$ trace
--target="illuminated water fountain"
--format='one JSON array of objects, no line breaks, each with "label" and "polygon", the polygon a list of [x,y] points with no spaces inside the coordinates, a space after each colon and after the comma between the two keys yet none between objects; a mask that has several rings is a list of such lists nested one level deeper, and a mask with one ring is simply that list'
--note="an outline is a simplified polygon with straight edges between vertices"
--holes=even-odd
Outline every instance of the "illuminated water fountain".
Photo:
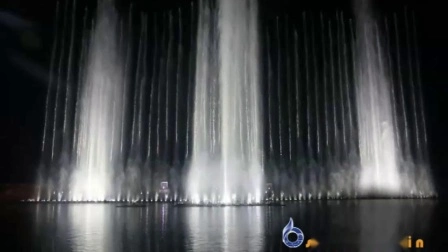
[{"label": "illuminated water fountain", "polygon": [[[417,115],[417,104],[415,92],[415,85],[413,75],[412,54],[409,50],[408,57],[409,70],[410,76],[409,81],[411,93],[411,102],[414,112],[412,116],[415,121],[414,128],[417,158],[409,162],[410,156],[405,150],[410,150],[409,131],[404,98],[402,78],[400,74],[400,64],[398,71],[398,79],[402,104],[404,123],[400,126],[395,102],[392,67],[390,58],[384,56],[385,48],[378,25],[368,1],[364,0],[358,3],[356,11],[357,17],[357,67],[357,107],[360,161],[359,190],[362,195],[388,196],[397,197],[416,193],[416,189],[430,194],[433,190],[429,177],[422,171],[426,171],[426,167],[420,162],[423,155],[420,145],[422,130],[418,120],[425,120]],[[407,47],[410,51],[409,24],[407,18],[408,13],[405,11],[406,25]],[[398,143],[401,139],[400,132],[404,128],[404,144]],[[400,63],[400,55],[398,54],[397,62]],[[415,170],[421,170],[416,175]],[[399,31],[395,30],[397,37]]]},{"label": "illuminated water fountain", "polygon": [[257,0],[235,0],[201,1],[149,15],[141,13],[132,6],[119,17],[111,0],[99,1],[94,13],[86,7],[80,20],[75,14],[81,12],[75,1],[68,0],[57,4],[55,41],[51,58],[49,88],[47,93],[41,163],[39,167],[37,201],[52,202],[82,201],[87,202],[186,202],[210,205],[234,204],[238,205],[297,200],[356,198],[368,196],[403,197],[427,197],[435,195],[429,171],[425,117],[418,58],[415,19],[412,12],[405,10],[402,20],[396,16],[381,19],[372,15],[373,11],[363,0],[356,5],[356,19],[347,18],[342,11],[328,14],[303,11],[296,20],[284,16],[260,17]]},{"label": "illuminated water fountain", "polygon": [[[243,198],[247,195],[253,195],[255,200],[260,200],[263,180],[261,111],[260,104],[260,89],[258,31],[258,7],[256,1],[220,0],[217,6],[210,6],[207,1],[201,1],[199,8],[199,17],[197,46],[198,50],[196,64],[196,84],[195,93],[192,160],[188,180],[188,194],[196,201],[206,201],[210,198],[216,198],[225,203],[229,203],[239,197]],[[247,200],[252,200],[252,196],[247,196]]]}]

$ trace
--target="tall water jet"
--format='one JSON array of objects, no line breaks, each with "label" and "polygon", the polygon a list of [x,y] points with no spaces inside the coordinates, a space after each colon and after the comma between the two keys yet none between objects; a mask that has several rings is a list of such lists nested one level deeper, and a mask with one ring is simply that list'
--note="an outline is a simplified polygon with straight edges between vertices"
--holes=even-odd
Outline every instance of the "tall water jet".
[{"label": "tall water jet", "polygon": [[47,161],[45,157],[47,148],[46,149],[48,134],[51,128],[50,124],[51,112],[52,108],[50,106],[51,101],[54,78],[55,65],[57,48],[58,48],[58,35],[59,21],[58,23],[59,15],[59,1],[56,4],[56,13],[54,21],[54,25],[55,33],[53,40],[51,55],[49,75],[49,81],[46,95],[45,104],[45,114],[44,119],[43,134],[41,146],[41,162],[38,168],[37,181],[38,186],[37,197],[38,200],[41,199],[43,191],[42,187],[44,183],[44,179],[48,176],[45,172],[46,172],[45,166],[47,165],[46,162]]},{"label": "tall water jet", "polygon": [[315,104],[314,105],[316,124],[315,123],[316,131],[316,150],[317,160],[320,161],[321,155],[321,150],[320,144],[321,140],[320,131],[320,120],[319,111],[320,113],[319,98],[320,94],[319,89],[319,84],[321,80],[320,80],[318,72],[318,65],[316,51],[317,41],[316,36],[315,25],[315,21],[313,17],[311,24],[311,35],[310,33],[312,43],[311,50],[312,57],[313,61],[312,66],[313,64],[314,92],[314,100]]},{"label": "tall water jet", "polygon": [[337,103],[336,99],[335,82],[335,76],[334,55],[334,49],[333,51],[334,46],[333,41],[332,26],[331,19],[328,23],[328,34],[330,50],[330,67],[331,89],[331,102],[332,112],[333,134],[333,154],[336,160],[337,160],[338,155],[337,154],[340,147],[339,144],[339,139],[337,133],[337,118],[336,109]]},{"label": "tall water jet", "polygon": [[211,33],[215,30],[212,23],[214,15],[213,11],[207,2],[201,1],[198,6],[199,12],[197,38],[196,70],[195,77],[194,104],[193,125],[193,140],[192,158],[188,183],[189,193],[198,194],[209,190],[208,186],[201,183],[203,175],[207,177],[215,176],[219,176],[219,168],[215,167],[219,164],[212,164],[215,154],[209,148],[212,141],[212,125],[213,121],[209,110],[212,106],[212,100],[209,94],[216,96],[219,94],[211,94],[211,85],[216,83],[209,81],[216,70],[215,68],[209,69],[209,66],[215,66],[213,63],[217,53],[214,49],[213,45],[215,45],[216,35]]},{"label": "tall water jet", "polygon": [[[78,67],[77,77],[76,99],[74,111],[74,120],[72,140],[72,157],[76,157],[78,141],[78,134],[80,114],[80,102],[82,82],[85,71],[82,67]],[[84,13],[82,29],[83,33],[81,39],[81,49],[79,61],[79,66],[85,65],[86,60],[87,56],[88,38],[87,22],[88,10],[89,9],[85,8]]]},{"label": "tall water jet", "polygon": [[166,60],[165,91],[165,147],[163,156],[165,161],[169,161],[168,154],[169,146],[171,139],[169,130],[170,126],[169,126],[171,121],[170,118],[170,113],[169,113],[171,105],[170,97],[170,93],[172,81],[171,74],[173,66],[172,62],[173,54],[173,36],[174,32],[173,25],[173,15],[170,10],[169,14],[168,29],[168,44]]},{"label": "tall water jet", "polygon": [[353,122],[352,113],[351,100],[349,82],[349,72],[348,74],[349,68],[348,64],[349,60],[348,57],[347,40],[346,31],[343,13],[341,13],[341,22],[342,32],[343,48],[344,76],[344,88],[347,106],[348,126],[348,134],[350,138],[350,142],[348,144],[348,148],[347,153],[351,153],[352,149],[353,137],[352,137],[354,133],[353,128]]},{"label": "tall water jet", "polygon": [[303,21],[303,33],[304,33],[303,37],[304,49],[305,65],[305,69],[306,95],[306,110],[307,132],[307,141],[308,157],[310,158],[312,157],[311,136],[311,124],[310,126],[311,118],[311,112],[310,105],[311,107],[310,94],[310,83],[309,62],[308,44],[307,37],[308,37],[306,25],[306,14],[304,11],[302,15]]},{"label": "tall water jet", "polygon": [[[220,72],[221,126],[222,141],[221,145],[222,161],[222,168],[224,172],[224,192],[228,194],[235,191],[241,185],[243,191],[258,194],[261,186],[263,176],[262,151],[262,136],[260,103],[259,72],[259,63],[258,8],[257,1],[253,0],[244,1],[236,0],[221,0],[219,21],[220,35]],[[245,143],[239,151],[236,145],[238,125],[249,141]],[[237,118],[232,111],[244,109],[243,102],[247,102],[241,118]],[[247,125],[237,124],[246,118]],[[242,159],[245,155],[246,159]]]},{"label": "tall water jet", "polygon": [[293,153],[292,146],[292,113],[291,94],[292,96],[291,87],[292,83],[291,82],[291,64],[289,44],[289,34],[288,23],[289,23],[288,19],[286,19],[285,24],[285,30],[286,52],[286,75],[287,97],[287,103],[288,125],[288,148],[289,162],[293,161],[292,160],[292,151]]},{"label": "tall water jet", "polygon": [[402,119],[404,127],[404,134],[402,146],[403,146],[404,156],[408,157],[410,154],[409,145],[410,147],[409,132],[409,125],[407,117],[407,111],[405,103],[405,94],[403,86],[402,68],[400,52],[400,38],[399,33],[398,22],[396,14],[394,14],[394,28],[396,48],[397,48],[396,59],[397,74],[400,98],[401,111],[403,119]]},{"label": "tall water jet", "polygon": [[412,13],[412,23],[413,29],[412,28],[413,37],[412,35],[413,45],[414,49],[415,47],[414,53],[416,57],[415,61],[416,67],[416,76],[417,88],[419,96],[419,108],[421,121],[422,125],[419,127],[422,129],[423,139],[423,144],[422,144],[425,152],[424,155],[426,160],[427,143],[426,123],[425,112],[424,114],[425,108],[424,110],[423,95],[422,86],[420,74],[420,62],[418,58],[419,56],[418,46],[417,41],[417,33],[416,28],[415,13]]},{"label": "tall water jet", "polygon": [[[189,54],[188,65],[188,80],[187,95],[186,100],[187,98],[186,111],[187,115],[186,116],[186,128],[185,133],[186,137],[185,142],[185,159],[187,160],[190,156],[190,139],[191,111],[191,95],[193,92],[192,90],[194,86],[194,75],[193,71],[194,67],[194,55],[195,55],[192,51],[195,49],[194,44],[194,34],[193,30],[194,24],[194,18],[190,17],[190,32],[189,45],[191,50]],[[194,11],[194,5],[192,1],[190,8],[190,14],[193,15]]]},{"label": "tall water jet", "polygon": [[282,109],[281,84],[282,86],[281,79],[281,47],[282,47],[280,43],[279,19],[277,16],[276,23],[276,32],[277,54],[277,88],[278,110],[278,126],[279,138],[278,136],[279,142],[279,157],[282,158],[283,154],[283,146],[282,142],[283,138],[282,129]]},{"label": "tall water jet", "polygon": [[[70,155],[72,150],[71,135],[73,134],[72,130],[72,102],[73,98],[74,74],[73,68],[74,60],[75,35],[76,11],[76,0],[74,0],[72,7],[70,30],[69,41],[68,45],[69,49],[67,57],[67,69],[65,85],[65,96],[63,106],[63,113],[62,136],[62,148],[60,154],[59,169],[58,190],[63,192],[67,188],[68,180],[68,174],[69,170],[68,168],[70,161]],[[58,199],[60,200],[63,194],[58,193]]]},{"label": "tall water jet", "polygon": [[379,33],[368,2],[367,0],[359,1],[357,13],[358,64],[357,103],[359,138],[359,145],[361,169],[359,184],[360,194],[367,194],[373,193],[377,195],[398,196],[401,192],[401,178],[399,174],[398,157],[397,145],[394,136],[393,117],[391,101],[391,87],[382,66],[382,56],[381,47],[377,46],[379,39]]},{"label": "tall water jet", "polygon": [[[256,1],[252,0],[243,1],[237,0],[220,0],[217,6],[212,6],[206,1],[200,1],[197,44],[196,79],[194,114],[193,153],[188,182],[188,192],[194,201],[213,199],[215,194],[219,202],[229,202],[233,196],[240,198],[249,194],[248,200],[254,198],[260,198],[260,189],[263,176],[260,110],[259,70],[258,66],[259,58],[258,33],[258,7]],[[214,102],[219,104],[217,111],[210,111]],[[220,120],[214,120],[213,113],[218,113]],[[214,145],[212,141],[217,141],[216,148],[209,148]],[[220,9],[218,14],[216,8]]]},{"label": "tall water jet", "polygon": [[328,64],[327,60],[325,42],[326,42],[325,31],[325,27],[322,13],[320,13],[321,38],[322,57],[323,67],[322,65],[323,77],[323,86],[324,106],[323,104],[324,110],[324,116],[325,138],[325,151],[329,152],[329,125],[328,118],[327,91],[327,64]]},{"label": "tall water jet", "polygon": [[120,130],[120,111],[114,108],[122,108],[121,88],[123,77],[121,63],[121,59],[117,45],[118,40],[116,36],[117,20],[117,15],[110,1],[100,1],[98,6],[96,24],[89,48],[89,56],[87,60],[86,71],[82,88],[81,103],[81,109],[76,162],[76,167],[72,179],[70,200],[105,200],[111,193],[111,185],[114,173],[115,162],[119,152],[119,144],[116,140],[112,143],[112,139],[116,139]]},{"label": "tall water jet", "polygon": [[59,58],[56,82],[56,89],[55,102],[53,118],[53,127],[52,142],[51,161],[54,161],[56,149],[60,147],[57,140],[58,138],[56,132],[57,132],[59,117],[59,110],[61,91],[61,86],[63,71],[63,64],[65,56],[65,46],[66,38],[65,40],[66,35],[68,18],[68,14],[69,2],[67,1],[64,6],[64,14],[62,30],[61,44]]},{"label": "tall water jet", "polygon": [[175,107],[175,137],[174,158],[174,163],[178,162],[179,154],[178,156],[179,149],[178,151],[179,145],[178,123],[179,113],[179,87],[181,80],[181,71],[183,54],[182,39],[182,24],[181,20],[182,14],[181,9],[179,9],[178,28],[179,26],[178,37],[179,41],[178,45],[177,54],[178,54],[177,61],[176,78]]},{"label": "tall water jet", "polygon": [[[390,36],[388,19],[386,17],[385,19],[385,34],[386,32],[385,41],[387,54],[387,58],[386,65],[388,69],[388,77],[392,80],[394,80],[393,69],[393,64],[391,55],[390,50],[391,45],[390,40]],[[398,124],[397,108],[396,104],[395,88],[393,84],[391,87],[392,104],[393,118],[394,122],[395,140],[397,144],[399,149],[401,150],[401,142],[400,131],[398,130],[399,122]]]},{"label": "tall water jet", "polygon": [[301,128],[300,127],[300,109],[301,109],[299,96],[300,98],[300,89],[299,84],[301,77],[299,62],[298,37],[297,30],[294,30],[294,60],[295,82],[295,102],[296,116],[295,114],[296,122],[296,127],[297,145],[301,145],[300,140],[301,137],[300,132]]},{"label": "tall water jet", "polygon": [[338,79],[337,83],[339,84],[339,96],[340,102],[339,100],[340,112],[341,129],[342,137],[342,150],[341,157],[343,157],[347,150],[347,145],[346,122],[346,112],[344,94],[343,86],[344,88],[343,74],[344,70],[343,69],[343,60],[342,51],[343,53],[342,44],[343,44],[341,20],[339,11],[336,15],[337,44],[337,48],[336,53],[337,53]]},{"label": "tall water jet", "polygon": [[[138,121],[137,139],[138,143],[137,145],[141,152],[142,146],[142,139],[144,123],[143,115],[145,110],[145,100],[146,100],[144,95],[148,85],[147,81],[148,77],[147,69],[148,69],[147,65],[148,59],[147,61],[148,48],[147,44],[148,44],[147,24],[148,20],[147,15],[142,15],[141,19],[142,21],[141,34],[142,48],[139,52],[139,60],[137,69],[141,70],[137,74],[136,82],[140,82],[139,98]],[[142,159],[141,155],[139,155],[137,159]]]},{"label": "tall water jet", "polygon": [[273,131],[272,126],[273,122],[271,110],[272,103],[272,99],[270,94],[272,89],[272,83],[273,79],[272,74],[272,66],[270,48],[270,40],[269,31],[266,32],[267,53],[267,72],[268,88],[268,113],[267,111],[268,117],[268,123],[269,149],[269,157],[271,160],[274,156],[273,137]]},{"label": "tall water jet", "polygon": [[157,24],[157,16],[154,16],[153,29],[153,38],[155,42],[154,45],[152,62],[151,81],[150,87],[151,86],[149,101],[148,124],[148,139],[146,161],[148,164],[151,160],[152,156],[151,157],[152,151],[151,147],[152,141],[152,124],[154,105],[155,107],[154,99],[156,87],[155,80],[157,76],[157,70],[156,68],[158,47]]},{"label": "tall water jet", "polygon": [[[123,75],[124,79],[124,83],[122,89],[122,96],[121,119],[120,144],[120,154],[122,158],[127,151],[125,150],[125,146],[127,135],[125,131],[127,128],[125,123],[128,119],[127,111],[130,104],[127,104],[126,98],[131,91],[129,85],[130,87],[129,75],[130,77],[130,66],[132,58],[132,46],[131,40],[123,41],[124,34],[123,36],[124,31],[123,30],[120,36],[120,40],[123,52],[124,62],[125,60]],[[131,3],[129,10],[128,25],[127,30],[128,34],[133,34],[132,23],[132,16],[133,18],[132,12],[133,6]]]}]

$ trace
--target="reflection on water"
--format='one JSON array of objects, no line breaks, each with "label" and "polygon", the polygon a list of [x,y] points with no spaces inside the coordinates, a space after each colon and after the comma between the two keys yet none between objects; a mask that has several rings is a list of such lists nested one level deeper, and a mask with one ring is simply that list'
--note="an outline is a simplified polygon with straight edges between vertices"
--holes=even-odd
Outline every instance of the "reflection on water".
[{"label": "reflection on water", "polygon": [[382,251],[386,252],[393,251],[400,251],[399,247],[389,245],[396,243],[406,236],[410,235],[414,237],[429,238],[421,236],[427,233],[432,210],[432,206],[426,207],[422,206],[421,202],[417,201],[385,201],[375,202],[369,201],[359,206],[360,210],[359,221],[361,223],[360,230],[359,247],[365,251]]},{"label": "reflection on water", "polygon": [[436,248],[443,242],[443,230],[440,223],[447,209],[445,205],[432,200],[366,200],[364,201],[321,201],[292,203],[282,207],[225,207],[221,208],[195,207],[177,207],[167,204],[155,204],[144,207],[117,207],[112,204],[28,204],[2,205],[0,209],[0,235],[2,244],[14,250],[31,251],[167,251],[289,251],[282,243],[281,232],[291,216],[294,220],[295,226],[301,228],[305,235],[305,239],[316,238],[320,243],[320,251],[400,251],[398,243],[404,236],[411,235],[415,238],[425,239],[425,249]]},{"label": "reflection on water", "polygon": [[111,232],[110,223],[105,221],[106,212],[109,210],[106,205],[74,205],[68,209],[69,221],[68,236],[71,248],[76,251],[110,251],[110,241],[107,239],[111,237]]},{"label": "reflection on water", "polygon": [[189,209],[187,214],[188,232],[189,236],[187,241],[186,248],[192,251],[263,251],[265,247],[264,217],[261,212],[267,208],[261,207],[238,207],[216,208],[202,208],[198,207]]}]

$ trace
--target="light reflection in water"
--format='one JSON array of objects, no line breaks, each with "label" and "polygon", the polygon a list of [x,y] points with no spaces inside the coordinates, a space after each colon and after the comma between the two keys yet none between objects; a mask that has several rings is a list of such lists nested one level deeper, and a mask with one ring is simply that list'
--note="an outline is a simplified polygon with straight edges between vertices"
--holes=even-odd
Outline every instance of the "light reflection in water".
[{"label": "light reflection in water", "polygon": [[74,251],[112,251],[110,239],[112,235],[110,224],[106,219],[107,213],[109,209],[107,205],[99,204],[78,204],[69,207],[70,233],[70,242]]},{"label": "light reflection in water", "polygon": [[262,207],[228,207],[218,208],[199,207],[188,209],[188,231],[187,250],[192,251],[260,251],[264,250],[265,246],[264,213],[265,209]]},{"label": "light reflection in water", "polygon": [[[0,209],[0,230],[10,237],[4,243],[15,246],[23,251],[111,251],[149,251],[153,252],[165,251],[169,252],[180,251],[278,251],[286,249],[281,240],[281,232],[291,216],[295,225],[305,233],[305,239],[316,238],[322,243],[319,247],[321,251],[386,251],[399,251],[398,241],[407,235],[412,235],[414,239],[421,238],[425,240],[425,249],[436,248],[442,244],[437,244],[438,240],[443,241],[443,229],[441,222],[431,222],[431,218],[441,218],[448,209],[436,201],[420,200],[366,200],[364,201],[331,201],[294,203],[281,207],[175,207],[169,204],[151,204],[146,207],[118,207],[112,204],[47,204],[23,205],[16,207],[5,207]],[[20,241],[17,246],[13,241]]]}]

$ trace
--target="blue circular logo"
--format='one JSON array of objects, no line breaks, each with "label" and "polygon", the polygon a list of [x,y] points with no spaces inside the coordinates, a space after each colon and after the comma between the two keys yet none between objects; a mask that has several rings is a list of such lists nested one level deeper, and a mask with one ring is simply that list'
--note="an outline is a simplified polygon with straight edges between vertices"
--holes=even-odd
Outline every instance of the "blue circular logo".
[{"label": "blue circular logo", "polygon": [[[304,239],[304,235],[302,231],[299,228],[295,227],[294,226],[293,220],[294,219],[290,218],[289,223],[283,228],[282,237],[283,242],[287,247],[292,248],[296,248],[300,246],[303,243]],[[290,241],[288,237],[289,233],[290,235],[291,233],[296,234],[297,237],[295,241]]]}]

